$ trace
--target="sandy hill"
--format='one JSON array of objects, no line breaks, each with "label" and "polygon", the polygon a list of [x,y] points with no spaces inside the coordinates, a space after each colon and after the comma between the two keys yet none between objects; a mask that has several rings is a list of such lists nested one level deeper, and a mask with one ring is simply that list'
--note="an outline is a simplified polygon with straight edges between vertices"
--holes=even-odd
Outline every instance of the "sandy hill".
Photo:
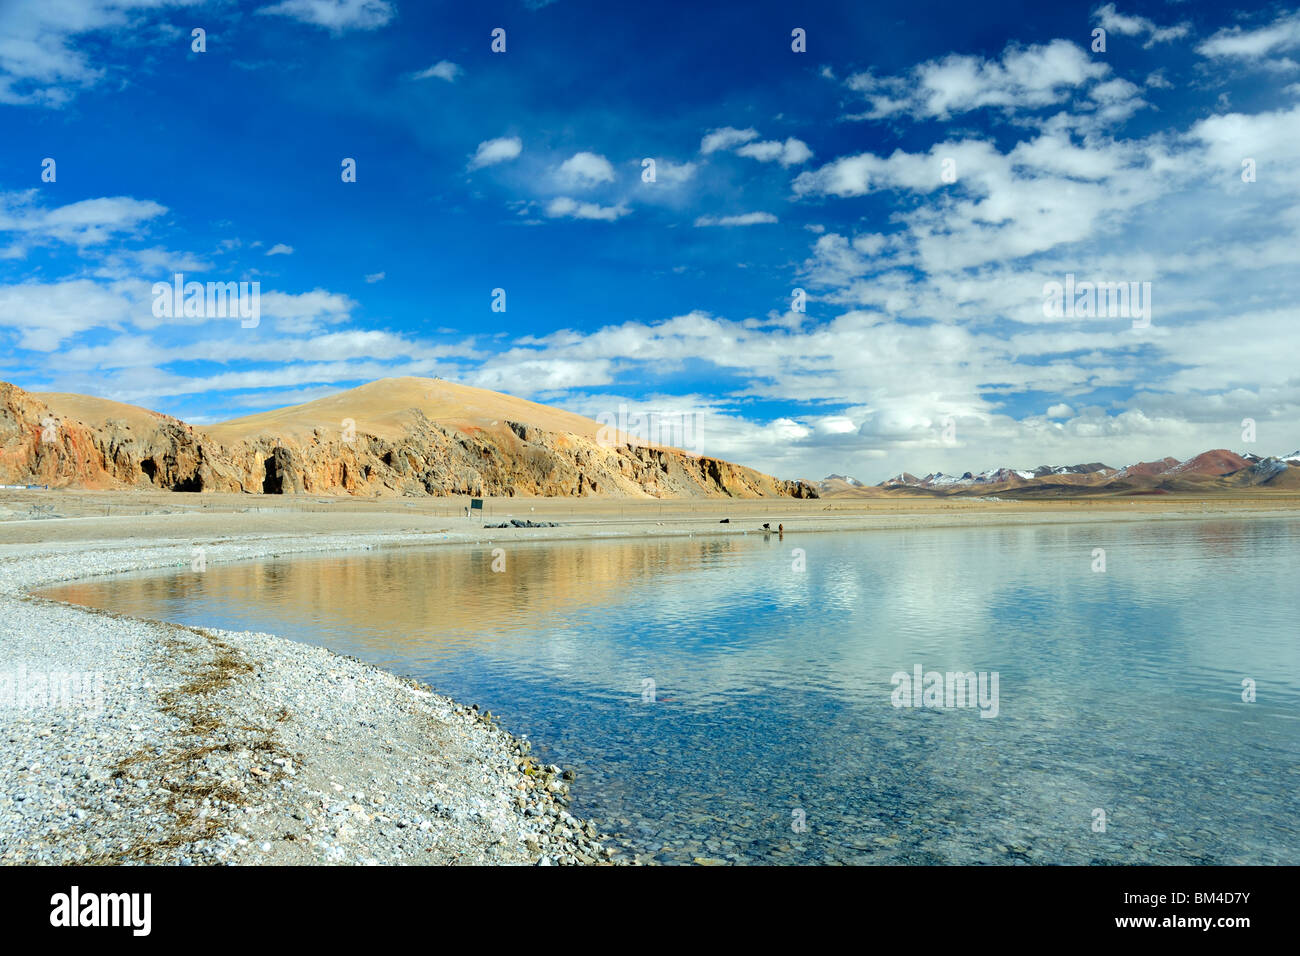
[{"label": "sandy hill", "polygon": [[160,422],[168,420],[168,416],[137,406],[91,396],[69,393],[43,392],[28,393],[35,399],[45,404],[57,418],[69,420],[91,426],[101,425],[112,420],[122,421],[133,429],[148,430],[156,427]]},{"label": "sandy hill", "polygon": [[358,431],[391,440],[404,434],[411,427],[416,409],[429,421],[457,428],[490,428],[510,421],[526,424],[546,431],[595,439],[601,426],[597,421],[569,412],[502,393],[437,379],[413,377],[385,378],[300,405],[289,406],[204,427],[204,432],[223,444],[231,444],[264,434],[305,438],[317,431],[338,432],[344,419],[351,419]]},{"label": "sandy hill", "polygon": [[[435,379],[396,378],[381,380],[310,402],[206,427],[192,427],[169,416],[91,396],[28,393],[9,383],[0,383],[0,484],[42,484],[96,488],[161,488],[169,490],[293,494],[674,497],[818,497],[812,486],[780,479],[725,461],[603,434],[600,423],[566,411],[498,393]],[[52,417],[59,424],[52,434],[45,425]]]}]

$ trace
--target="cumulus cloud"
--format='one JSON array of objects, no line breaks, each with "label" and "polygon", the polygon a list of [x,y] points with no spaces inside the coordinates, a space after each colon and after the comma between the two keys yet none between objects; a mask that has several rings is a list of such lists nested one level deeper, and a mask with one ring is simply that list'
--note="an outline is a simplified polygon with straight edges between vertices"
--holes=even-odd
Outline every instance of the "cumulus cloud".
[{"label": "cumulus cloud", "polygon": [[260,14],[282,16],[307,24],[324,28],[334,33],[340,33],[352,30],[374,30],[385,26],[395,15],[394,7],[386,0],[281,0],[281,2],[259,8],[256,12]]},{"label": "cumulus cloud", "polygon": [[102,81],[108,73],[103,67],[95,66],[79,41],[83,36],[104,32],[118,33],[133,29],[133,18],[144,12],[188,6],[199,0],[64,0],[5,0],[0,6],[0,104],[40,106],[58,108],[68,103],[78,90],[89,88]]},{"label": "cumulus cloud", "polygon": [[[800,174],[792,183],[796,196],[854,197],[877,191],[925,196],[945,192],[904,215],[911,239],[895,265],[943,272],[995,262],[1008,262],[1092,236],[1101,224],[1142,204],[1168,188],[1168,176],[1143,175],[1148,157],[1134,145],[1118,142],[1087,148],[1074,143],[1064,134],[1051,132],[1020,143],[1004,154],[987,142],[973,140],[936,144],[926,153],[895,152],[887,157],[866,153],[838,158],[820,168]],[[948,160],[957,178],[951,186],[942,177]],[[823,235],[818,245],[832,241]]]},{"label": "cumulus cloud", "polygon": [[983,108],[994,108],[1009,111],[1038,109],[1062,103],[1076,91],[1107,76],[1111,70],[1075,44],[1060,38],[1044,45],[1009,45],[998,60],[956,53],[920,64],[902,76],[878,77],[869,72],[853,74],[846,81],[846,86],[866,99],[868,109],[851,117],[858,119],[880,119],[902,114],[941,119]]},{"label": "cumulus cloud", "polygon": [[318,288],[309,292],[296,294],[273,291],[262,292],[260,296],[261,315],[275,320],[275,328],[281,332],[309,333],[329,324],[335,324],[346,321],[358,304],[348,296]]},{"label": "cumulus cloud", "polygon": [[420,80],[434,78],[440,79],[453,84],[464,71],[460,66],[450,61],[443,60],[423,70],[412,74],[412,80]]},{"label": "cumulus cloud", "polygon": [[695,163],[690,162],[682,163],[675,163],[665,160],[656,162],[656,182],[672,185],[680,185],[690,180],[694,177],[698,167]]},{"label": "cumulus cloud", "polygon": [[1300,48],[1300,12],[1292,12],[1280,16],[1269,25],[1252,29],[1236,26],[1219,30],[1197,47],[1197,52],[1210,58],[1257,61],[1274,54]]},{"label": "cumulus cloud", "polygon": [[765,162],[779,161],[782,166],[794,165],[807,161],[813,154],[804,141],[791,137],[783,142],[779,140],[760,141],[758,131],[752,128],[740,129],[728,126],[712,130],[701,139],[700,153],[708,155],[721,151],[734,151],[739,155]]},{"label": "cumulus cloud", "polygon": [[1147,36],[1145,48],[1184,37],[1190,33],[1190,24],[1183,23],[1170,27],[1160,27],[1147,17],[1120,14],[1113,3],[1109,3],[1094,11],[1093,20],[1109,33],[1116,33],[1126,36]]},{"label": "cumulus cloud", "polygon": [[522,140],[518,137],[502,137],[480,142],[474,154],[471,158],[468,169],[472,170],[512,160],[518,157],[522,151]]},{"label": "cumulus cloud", "polygon": [[0,233],[13,232],[31,240],[52,240],[83,246],[102,243],[113,237],[135,232],[146,223],[163,215],[168,209],[156,202],[119,196],[84,200],[51,208],[40,207],[36,203],[38,196],[35,190],[0,195]]},{"label": "cumulus cloud", "polygon": [[293,247],[282,243],[278,243],[266,252],[265,256],[286,255],[291,255],[294,251]]},{"label": "cumulus cloud", "polygon": [[577,201],[569,197],[557,197],[549,202],[545,210],[547,216],[551,218],[567,218],[610,221],[615,221],[631,211],[628,207],[622,204],[614,206],[602,206],[595,203]]},{"label": "cumulus cloud", "polygon": [[610,162],[602,155],[586,151],[577,153],[562,163],[557,170],[557,176],[561,182],[573,187],[586,188],[606,182],[613,182],[615,178],[614,170]]},{"label": "cumulus cloud", "polygon": [[797,138],[787,138],[784,143],[777,141],[752,142],[740,147],[735,150],[738,155],[745,156],[763,162],[777,161],[783,166],[796,165],[807,161],[813,154],[806,144]]},{"label": "cumulus cloud", "polygon": [[58,348],[69,338],[86,330],[100,327],[117,328],[131,316],[133,304],[131,298],[119,291],[87,279],[76,279],[51,283],[28,282],[0,287],[0,325],[17,331],[19,348],[42,352],[51,352]]},{"label": "cumulus cloud", "polygon": [[718,151],[730,149],[758,138],[758,132],[754,129],[739,129],[727,126],[710,131],[701,140],[700,151],[704,156]]}]

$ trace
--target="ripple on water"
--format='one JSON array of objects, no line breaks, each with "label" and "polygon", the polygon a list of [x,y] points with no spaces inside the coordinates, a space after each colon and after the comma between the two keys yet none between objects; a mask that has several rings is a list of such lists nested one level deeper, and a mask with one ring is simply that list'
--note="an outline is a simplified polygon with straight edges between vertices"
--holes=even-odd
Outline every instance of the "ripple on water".
[{"label": "ripple on water", "polygon": [[[155,574],[99,580],[58,589],[56,597],[119,611],[209,626],[266,631],[324,646],[427,681],[446,694],[487,707],[532,740],[542,759],[576,769],[575,812],[600,818],[630,852],[665,862],[810,863],[1299,863],[1300,652],[1295,637],[1300,591],[1294,587],[1299,521],[1281,520],[1166,522],[828,534],[800,538],[806,570],[794,571],[793,544],[759,536],[511,545],[505,573],[491,573],[491,549],[469,545],[209,567],[205,574]],[[920,664],[925,670],[998,672],[999,712],[894,708],[891,676]],[[1106,572],[1092,571],[1095,547],[1106,549]],[[1256,702],[1242,701],[1243,679],[1255,681]],[[1106,831],[1094,830],[1097,810],[1105,811]]]}]

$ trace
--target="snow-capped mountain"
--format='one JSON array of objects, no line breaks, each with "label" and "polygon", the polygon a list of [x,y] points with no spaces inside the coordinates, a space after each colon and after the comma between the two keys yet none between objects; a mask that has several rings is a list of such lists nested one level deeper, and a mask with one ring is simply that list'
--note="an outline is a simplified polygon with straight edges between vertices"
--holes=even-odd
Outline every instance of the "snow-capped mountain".
[{"label": "snow-capped mountain", "polygon": [[[1300,450],[1282,456],[1264,456],[1251,452],[1238,454],[1224,449],[1214,449],[1181,461],[1172,457],[1137,463],[1117,469],[1099,462],[1073,465],[1043,465],[1031,470],[1002,467],[976,473],[968,471],[958,474],[934,472],[919,478],[909,472],[902,472],[874,486],[883,490],[908,488],[939,493],[961,493],[967,489],[1022,490],[1026,493],[1076,493],[1080,491],[1108,489],[1117,493],[1142,493],[1142,489],[1168,491],[1194,490],[1201,488],[1271,485],[1278,488],[1300,483]],[[827,492],[833,494],[835,488],[827,487]]]},{"label": "snow-capped mountain", "polygon": [[965,472],[960,475],[953,475],[937,472],[918,478],[906,472],[882,482],[881,486],[907,485],[924,488],[946,488],[991,485],[1002,485],[1022,483],[1049,476],[1074,475],[1084,475],[1114,472],[1109,467],[1100,463],[1053,466],[1044,465],[1031,470],[1004,467],[986,470],[979,473]]}]

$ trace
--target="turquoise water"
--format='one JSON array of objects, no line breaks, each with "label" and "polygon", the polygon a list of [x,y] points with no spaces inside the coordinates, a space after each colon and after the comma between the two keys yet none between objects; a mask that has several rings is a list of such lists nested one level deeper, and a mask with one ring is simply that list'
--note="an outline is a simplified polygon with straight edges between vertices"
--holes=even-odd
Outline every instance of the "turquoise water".
[{"label": "turquoise water", "polygon": [[[1163,521],[771,536],[760,535],[504,545],[494,573],[492,544],[263,561],[190,572],[104,579],[51,592],[65,599],[132,614],[201,625],[266,631],[324,646],[426,681],[438,690],[501,715],[505,727],[530,737],[543,760],[576,770],[573,812],[598,818],[627,852],[669,863],[706,858],[748,863],[1300,863],[1300,520]],[[893,675],[921,671],[997,674],[997,708],[896,707]],[[1254,681],[1256,700],[1243,702],[1243,680]]]}]

